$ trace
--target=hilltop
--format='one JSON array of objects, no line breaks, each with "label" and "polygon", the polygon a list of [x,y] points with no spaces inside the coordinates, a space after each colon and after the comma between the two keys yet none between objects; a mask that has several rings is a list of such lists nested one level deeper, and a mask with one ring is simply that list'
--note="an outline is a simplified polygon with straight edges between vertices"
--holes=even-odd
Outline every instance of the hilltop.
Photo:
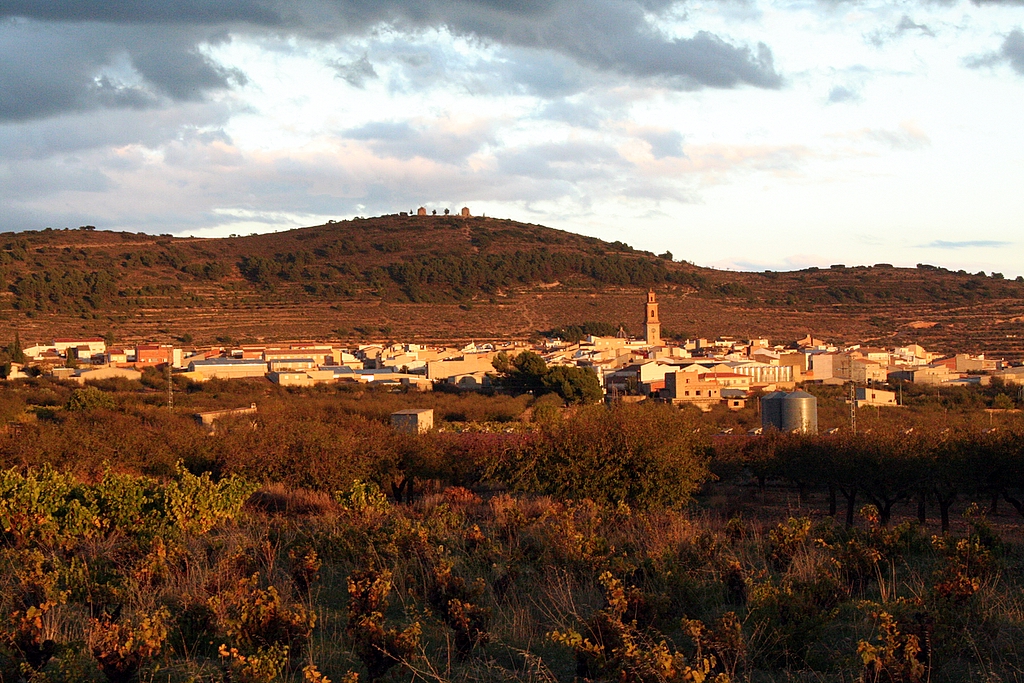
[{"label": "hilltop", "polygon": [[9,233],[0,237],[0,268],[5,282],[0,299],[0,335],[11,336],[16,327],[25,341],[65,334],[112,334],[121,341],[187,338],[208,342],[309,337],[440,340],[525,337],[563,325],[593,321],[620,324],[639,334],[642,292],[651,286],[658,291],[666,332],[677,335],[766,337],[779,341],[813,334],[838,341],[917,342],[933,348],[1020,358],[1024,327],[1024,282],[991,275],[954,272],[938,267],[897,268],[884,264],[786,272],[742,273],[715,270],[598,239],[511,220],[477,217],[395,215],[339,222],[271,234],[208,239],[103,231],[90,228]]}]

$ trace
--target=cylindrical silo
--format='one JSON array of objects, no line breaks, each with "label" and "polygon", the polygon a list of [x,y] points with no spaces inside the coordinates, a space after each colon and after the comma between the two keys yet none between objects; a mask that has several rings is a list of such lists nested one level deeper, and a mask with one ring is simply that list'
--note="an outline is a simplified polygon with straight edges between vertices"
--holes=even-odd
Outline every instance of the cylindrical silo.
[{"label": "cylindrical silo", "polygon": [[782,400],[785,396],[785,392],[771,392],[761,397],[760,404],[762,427],[765,431],[771,428],[782,430]]},{"label": "cylindrical silo", "polygon": [[781,402],[781,412],[780,431],[813,434],[817,434],[817,412],[816,397],[804,391],[796,391],[783,395]]}]

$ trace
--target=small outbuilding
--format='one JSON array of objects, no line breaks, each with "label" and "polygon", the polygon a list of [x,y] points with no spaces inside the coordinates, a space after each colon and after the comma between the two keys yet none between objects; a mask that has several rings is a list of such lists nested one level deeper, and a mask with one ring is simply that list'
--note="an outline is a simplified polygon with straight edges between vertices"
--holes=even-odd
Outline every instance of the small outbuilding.
[{"label": "small outbuilding", "polygon": [[391,414],[391,424],[394,429],[400,433],[413,434],[420,434],[430,431],[433,427],[433,409],[405,409]]}]

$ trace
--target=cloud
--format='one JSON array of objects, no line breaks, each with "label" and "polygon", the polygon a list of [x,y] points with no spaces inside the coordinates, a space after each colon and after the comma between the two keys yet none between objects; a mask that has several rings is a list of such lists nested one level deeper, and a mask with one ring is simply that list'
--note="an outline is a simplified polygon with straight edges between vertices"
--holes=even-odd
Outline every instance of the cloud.
[{"label": "cloud", "polygon": [[[209,91],[226,88],[233,83],[244,83],[245,75],[216,65],[199,50],[196,31],[182,27],[116,26],[104,24],[81,24],[65,25],[56,30],[51,26],[18,20],[0,23],[0,121],[18,121],[101,108],[151,109],[175,101],[195,101],[203,99]],[[213,44],[226,38],[209,30],[204,41]]]},{"label": "cloud", "polygon": [[337,77],[347,82],[351,85],[358,88],[364,88],[367,80],[377,79],[378,75],[365,53],[361,58],[348,62],[337,60],[329,63],[337,72]]},{"label": "cloud", "polygon": [[829,104],[860,101],[861,97],[857,91],[849,87],[837,85],[830,90],[827,100]]},{"label": "cloud", "polygon": [[998,51],[967,59],[965,64],[971,68],[980,68],[1005,63],[1009,64],[1018,74],[1024,75],[1024,31],[1017,29],[1005,36],[1003,44]]},{"label": "cloud", "polygon": [[414,125],[408,122],[381,121],[366,124],[343,132],[344,137],[353,140],[366,142],[376,155],[405,160],[419,157],[444,163],[461,164],[471,155],[493,140],[493,134],[489,124],[477,122],[464,122],[442,125],[437,123]]},{"label": "cloud", "polygon": [[876,47],[880,48],[896,39],[903,37],[907,33],[914,32],[921,36],[925,36],[934,38],[936,35],[928,25],[915,23],[908,15],[904,14],[894,28],[890,29],[880,29],[871,33],[866,36],[867,40]]},{"label": "cloud", "polygon": [[915,23],[908,15],[903,15],[895,30],[896,34],[902,34],[910,31],[914,31],[929,37],[935,37],[935,34],[927,25]]},{"label": "cloud", "polygon": [[[0,55],[0,120],[21,120],[102,107],[154,107],[164,98],[190,102],[245,81],[244,73],[225,71],[206,57],[204,48],[235,35],[295,36],[327,41],[370,34],[381,27],[412,34],[429,29],[444,29],[455,35],[509,49],[506,75],[541,96],[559,96],[580,87],[579,68],[624,78],[647,80],[674,89],[753,87],[778,88],[782,83],[767,45],[735,45],[712,33],[702,30],[689,37],[668,37],[658,28],[658,19],[675,5],[668,0],[591,0],[583,12],[574,0],[349,0],[341,3],[330,0],[194,0],[172,3],[161,0],[10,0],[0,5]],[[360,88],[375,72],[369,61],[336,64],[340,77]],[[131,85],[104,74],[103,70],[122,55],[136,80]],[[576,67],[555,64],[545,53],[571,61]]]},{"label": "cloud", "polygon": [[903,121],[896,129],[866,128],[841,136],[836,136],[870,141],[884,145],[898,151],[912,151],[925,148],[931,145],[931,141],[928,135],[915,123],[911,121]]},{"label": "cloud", "polygon": [[119,24],[212,24],[241,21],[270,26],[281,23],[281,16],[266,3],[247,0],[189,0],[182,2],[167,2],[163,0],[76,0],[72,3],[65,0],[6,0],[0,7],[0,17],[17,17],[46,21],[69,22],[99,22]]},{"label": "cloud", "polygon": [[944,249],[950,250],[974,248],[999,248],[1011,246],[1011,242],[1002,241],[986,240],[954,241],[936,240],[926,244],[920,245],[921,248]]},{"label": "cloud", "polygon": [[662,159],[671,157],[675,158],[686,157],[683,148],[683,134],[673,130],[649,129],[640,132],[638,136],[650,145],[651,153],[655,159]]}]

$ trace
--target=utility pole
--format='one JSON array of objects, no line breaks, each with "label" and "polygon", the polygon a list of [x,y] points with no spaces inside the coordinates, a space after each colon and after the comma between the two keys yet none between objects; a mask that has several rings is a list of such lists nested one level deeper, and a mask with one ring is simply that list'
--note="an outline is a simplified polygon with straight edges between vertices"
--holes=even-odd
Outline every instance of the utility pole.
[{"label": "utility pole", "polygon": [[167,400],[168,408],[173,408],[173,387],[171,367],[171,363],[169,361],[166,365],[167,393]]},{"label": "utility pole", "polygon": [[851,380],[849,394],[850,416],[850,426],[852,434],[856,434],[857,430],[857,416],[856,393],[856,386]]}]

